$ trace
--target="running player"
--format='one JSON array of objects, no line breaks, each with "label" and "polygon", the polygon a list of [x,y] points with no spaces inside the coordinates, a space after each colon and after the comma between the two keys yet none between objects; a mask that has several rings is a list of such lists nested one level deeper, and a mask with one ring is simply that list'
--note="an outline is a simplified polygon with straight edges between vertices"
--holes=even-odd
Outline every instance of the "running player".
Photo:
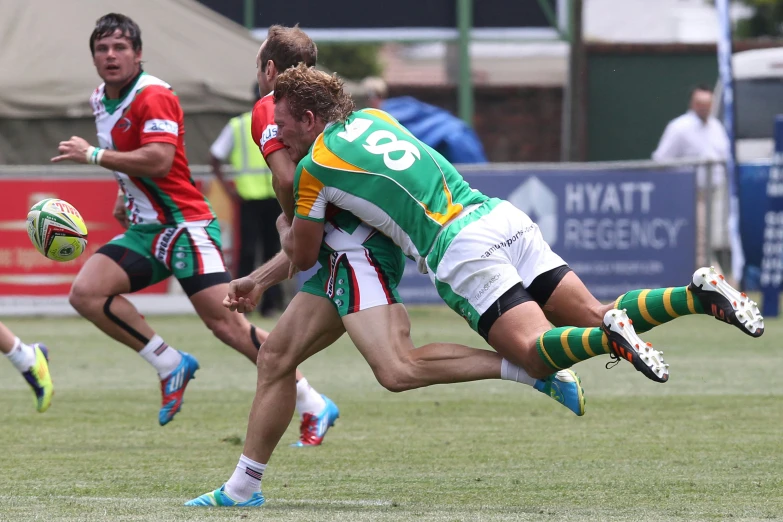
[{"label": "running player", "polygon": [[[269,336],[258,360],[259,371],[257,389],[250,415],[243,453],[230,479],[221,487],[187,502],[191,506],[257,507],[265,503],[259,487],[268,460],[287,427],[295,392],[293,371],[297,364],[330,345],[346,331],[370,365],[378,380],[387,389],[397,392],[439,383],[452,383],[483,379],[505,379],[529,385],[566,406],[577,415],[584,414],[584,396],[576,375],[570,370],[554,373],[541,380],[532,379],[524,371],[495,353],[454,344],[435,343],[416,349],[410,338],[410,321],[396,289],[405,267],[402,252],[389,238],[367,226],[350,213],[336,210],[329,215],[319,253],[320,269],[303,287],[285,311]],[[302,61],[305,67],[315,65],[315,46],[301,29],[273,26],[256,57],[261,92],[271,91],[280,72]],[[277,127],[272,120],[273,98],[269,94],[256,105],[253,118],[255,138],[268,156],[267,161],[278,180],[276,187],[290,191],[279,196],[283,209],[293,216],[293,182],[295,165],[277,136]],[[290,263],[283,253],[247,277],[230,283],[230,292],[223,303],[231,309],[244,312],[253,310],[264,290],[288,276]],[[313,431],[316,436],[329,425],[330,415],[325,415]],[[284,213],[278,222],[285,223],[289,220]]]},{"label": "running player", "polygon": [[42,344],[38,343],[30,345],[25,344],[8,329],[4,324],[0,322],[0,352],[6,355],[10,362],[23,376],[34,392],[37,411],[42,413],[46,411],[50,405],[54,391],[53,385],[48,366],[48,348]]},{"label": "running player", "polygon": [[[471,188],[448,161],[414,137],[391,116],[374,108],[353,113],[353,103],[338,78],[300,66],[281,75],[275,93],[275,114],[279,135],[294,161],[299,161],[295,182],[296,218],[280,239],[294,265],[304,270],[315,264],[327,205],[331,203],[347,210],[393,239],[430,277],[444,301],[459,314],[500,354],[524,368],[529,375],[540,378],[602,353],[627,360],[652,381],[667,382],[670,372],[660,353],[638,337],[631,322],[642,332],[682,315],[704,313],[730,323],[755,338],[763,334],[764,324],[755,303],[731,287],[721,276],[706,268],[697,270],[688,287],[629,292],[610,305],[601,305],[561,258],[551,250],[531,218],[506,201],[488,197]],[[561,328],[550,329],[550,321]]]},{"label": "running player", "polygon": [[[121,295],[140,290],[174,275],[189,298],[199,316],[216,337],[254,362],[267,333],[250,324],[242,315],[231,313],[219,304],[227,291],[230,278],[223,261],[219,225],[210,206],[193,182],[185,155],[183,113],[176,95],[168,84],[142,70],[142,43],[140,29],[134,21],[122,14],[110,13],[98,19],[89,42],[97,73],[105,81],[93,93],[91,100],[96,119],[99,147],[92,147],[86,140],[75,136],[61,143],[55,162],[67,160],[99,165],[113,172],[120,186],[114,214],[128,230],[102,247],[83,266],[71,289],[70,302],[78,312],[111,337],[136,351],[155,368],[161,380],[162,404],[159,414],[159,424],[166,425],[181,408],[184,390],[200,365],[192,355],[175,349],[158,336],[130,302]],[[310,387],[297,403],[301,411],[316,413],[311,404],[324,400]]]}]

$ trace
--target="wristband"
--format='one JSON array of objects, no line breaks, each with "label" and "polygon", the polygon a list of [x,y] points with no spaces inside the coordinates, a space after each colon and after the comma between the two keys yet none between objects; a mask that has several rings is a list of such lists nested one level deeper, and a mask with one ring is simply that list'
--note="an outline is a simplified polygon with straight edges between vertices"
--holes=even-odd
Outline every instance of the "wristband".
[{"label": "wristband", "polygon": [[90,146],[86,152],[86,157],[87,163],[95,165],[99,165],[104,152],[104,149],[96,147]]}]

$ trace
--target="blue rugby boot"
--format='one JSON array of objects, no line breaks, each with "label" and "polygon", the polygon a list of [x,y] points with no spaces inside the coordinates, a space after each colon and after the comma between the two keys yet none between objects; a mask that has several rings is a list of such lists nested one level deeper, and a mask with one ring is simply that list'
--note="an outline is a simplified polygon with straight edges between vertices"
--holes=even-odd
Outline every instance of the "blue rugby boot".
[{"label": "blue rugby boot", "polygon": [[561,370],[551,375],[544,380],[537,380],[534,386],[535,389],[549,396],[566,407],[578,416],[584,415],[585,411],[585,404],[584,391],[581,385],[581,380],[571,368],[565,370]]},{"label": "blue rugby boot", "polygon": [[260,491],[256,492],[246,501],[242,502],[238,502],[231,498],[225,491],[225,484],[218,489],[200,496],[185,503],[184,506],[213,507],[257,507],[261,506],[265,503],[265,499],[263,495]]},{"label": "blue rugby boot", "polygon": [[172,420],[175,415],[179,412],[182,406],[184,392],[190,380],[195,379],[194,374],[199,368],[199,362],[191,355],[181,351],[182,360],[175,370],[167,377],[161,381],[162,402],[162,406],[159,412],[159,422],[162,427]]}]

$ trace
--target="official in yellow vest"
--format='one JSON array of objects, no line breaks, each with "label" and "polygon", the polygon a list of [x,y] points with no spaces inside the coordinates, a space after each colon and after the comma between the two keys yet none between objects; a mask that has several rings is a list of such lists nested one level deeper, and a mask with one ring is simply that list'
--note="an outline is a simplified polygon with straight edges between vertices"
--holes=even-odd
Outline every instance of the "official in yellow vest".
[{"label": "official in yellow vest", "polygon": [[[254,145],[251,133],[251,111],[231,119],[210,148],[212,171],[227,192],[239,207],[239,220],[240,240],[238,273],[234,277],[242,277],[251,273],[255,268],[275,255],[280,249],[279,237],[275,223],[282,210],[276,198],[272,183],[272,175],[258,147]],[[282,292],[277,285],[265,293],[259,308],[262,315],[269,316],[282,309]],[[223,165],[227,163],[231,165],[232,171],[231,176],[224,172]]]}]

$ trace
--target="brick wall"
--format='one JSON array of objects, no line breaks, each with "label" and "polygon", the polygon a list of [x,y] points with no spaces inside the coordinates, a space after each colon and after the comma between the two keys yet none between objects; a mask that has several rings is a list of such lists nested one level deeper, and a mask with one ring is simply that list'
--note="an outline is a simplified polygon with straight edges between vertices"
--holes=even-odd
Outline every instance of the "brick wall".
[{"label": "brick wall", "polygon": [[[561,118],[563,90],[556,87],[506,87],[476,86],[474,90],[475,130],[482,142],[488,160],[492,162],[527,162],[560,161]],[[389,87],[389,97],[408,95],[430,104],[443,108],[454,114],[458,115],[457,88],[452,86],[424,87],[417,86],[413,87],[393,85]]]}]

